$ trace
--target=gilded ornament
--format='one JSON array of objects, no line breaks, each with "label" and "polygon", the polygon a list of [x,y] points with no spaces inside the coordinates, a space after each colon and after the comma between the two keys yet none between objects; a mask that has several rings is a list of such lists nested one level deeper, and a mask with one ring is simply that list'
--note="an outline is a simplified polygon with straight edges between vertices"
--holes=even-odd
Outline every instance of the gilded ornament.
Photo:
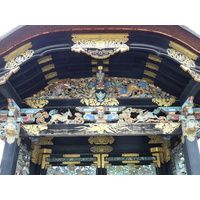
[{"label": "gilded ornament", "polygon": [[40,137],[40,142],[39,140],[38,145],[53,145],[53,142],[51,140],[55,137]]},{"label": "gilded ornament", "polygon": [[145,66],[150,69],[157,71],[159,70],[159,66],[156,65],[152,63],[147,62]]},{"label": "gilded ornament", "polygon": [[49,129],[48,128],[47,125],[22,125],[22,128],[26,131],[28,135],[33,136],[39,136],[40,131],[45,130]]},{"label": "gilded ornament", "polygon": [[162,136],[154,135],[148,135],[148,136],[150,139],[151,140],[147,143],[152,144],[156,144],[161,143],[161,144],[165,142],[162,140]]},{"label": "gilded ornament", "polygon": [[94,153],[108,153],[112,151],[114,149],[110,146],[94,146],[90,148],[90,151]]},{"label": "gilded ornament", "polygon": [[170,97],[172,98],[153,98],[152,101],[153,102],[157,104],[159,106],[170,106],[177,101],[175,100],[177,99]]},{"label": "gilded ornament", "polygon": [[196,65],[194,61],[194,60],[191,59],[187,57],[187,56],[180,52],[174,49],[172,49],[168,48],[167,51],[168,55],[177,61],[181,63],[184,67],[189,68],[195,67]]},{"label": "gilded ornament", "polygon": [[180,124],[181,123],[159,123],[155,125],[155,128],[157,128],[163,131],[163,134],[169,134],[173,133],[174,130],[178,128],[179,128]]},{"label": "gilded ornament", "polygon": [[156,77],[156,73],[153,72],[148,70],[144,70],[144,73],[143,74],[148,76],[154,78]]},{"label": "gilded ornament", "polygon": [[50,71],[50,70],[55,68],[54,64],[50,64],[48,65],[47,65],[41,68],[42,72],[45,72]]},{"label": "gilded ornament", "polygon": [[24,102],[32,108],[42,108],[50,102],[48,100],[40,99],[32,99],[30,98],[29,100],[29,98]]},{"label": "gilded ornament", "polygon": [[196,60],[197,60],[198,57],[199,56],[194,53],[190,51],[184,47],[174,42],[170,41],[169,46],[184,54],[191,59]]},{"label": "gilded ornament", "polygon": [[52,59],[51,55],[47,56],[41,58],[37,60],[39,65],[40,64],[41,64],[51,61]]},{"label": "gilded ornament", "polygon": [[52,72],[50,73],[49,73],[44,76],[46,80],[49,79],[50,79],[57,76],[58,75],[57,72]]},{"label": "gilded ornament", "polygon": [[94,58],[98,59],[102,59],[107,58],[116,53],[120,52],[124,52],[129,50],[129,45],[128,47],[125,43],[129,40],[128,39],[129,34],[107,34],[101,33],[103,34],[73,34],[72,36],[72,40],[75,44],[71,47],[71,50],[79,53],[82,52],[93,57]]},{"label": "gilded ornament", "polygon": [[18,67],[23,63],[29,59],[33,56],[34,52],[33,50],[27,50],[24,52],[12,59],[7,62],[4,68],[10,70],[12,70]]},{"label": "gilded ornament", "polygon": [[162,58],[158,56],[151,54],[149,54],[148,59],[158,62],[162,62]]},{"label": "gilded ornament", "polygon": [[115,106],[119,105],[119,103],[117,99],[115,98],[105,98],[103,102],[99,102],[95,99],[91,98],[92,99],[88,99],[84,98],[83,100],[82,98],[80,102],[83,104],[86,104],[88,106]]},{"label": "gilded ornament", "polygon": [[120,123],[114,124],[98,123],[100,124],[88,124],[88,126],[83,126],[77,127],[78,131],[81,132],[92,133],[96,132],[100,134],[107,133],[119,133],[125,130],[131,132],[131,131],[128,127],[124,127],[123,124],[118,124]]},{"label": "gilded ornament", "polygon": [[91,136],[88,140],[89,143],[92,144],[111,144],[115,141],[114,137],[110,136]]}]

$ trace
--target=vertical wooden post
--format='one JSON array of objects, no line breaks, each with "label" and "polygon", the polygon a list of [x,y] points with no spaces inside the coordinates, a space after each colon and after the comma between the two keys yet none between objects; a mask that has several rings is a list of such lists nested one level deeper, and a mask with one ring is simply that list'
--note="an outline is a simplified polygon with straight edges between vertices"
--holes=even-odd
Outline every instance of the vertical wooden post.
[{"label": "vertical wooden post", "polygon": [[185,140],[184,144],[183,145],[183,151],[186,164],[187,174],[190,175],[200,175],[200,154],[197,142],[197,138],[195,135],[195,140],[192,142],[189,141],[185,135],[184,141]]},{"label": "vertical wooden post", "polygon": [[6,142],[5,143],[2,159],[1,165],[0,168],[0,175],[15,175],[16,168],[18,156],[19,151],[19,147],[17,143],[17,139],[15,139],[15,141],[11,144],[10,144]]}]

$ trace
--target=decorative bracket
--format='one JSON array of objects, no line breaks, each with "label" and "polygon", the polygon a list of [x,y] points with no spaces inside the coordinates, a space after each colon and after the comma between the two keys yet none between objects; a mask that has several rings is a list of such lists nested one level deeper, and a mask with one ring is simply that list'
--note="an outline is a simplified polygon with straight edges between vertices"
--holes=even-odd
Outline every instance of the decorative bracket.
[{"label": "decorative bracket", "polygon": [[104,34],[73,34],[72,36],[72,40],[75,44],[71,47],[71,50],[79,53],[82,52],[87,54],[94,58],[99,59],[103,59],[107,58],[116,53],[120,52],[124,52],[129,50],[129,45],[128,47],[125,43],[129,40],[128,39],[129,34],[108,34],[102,33]]}]

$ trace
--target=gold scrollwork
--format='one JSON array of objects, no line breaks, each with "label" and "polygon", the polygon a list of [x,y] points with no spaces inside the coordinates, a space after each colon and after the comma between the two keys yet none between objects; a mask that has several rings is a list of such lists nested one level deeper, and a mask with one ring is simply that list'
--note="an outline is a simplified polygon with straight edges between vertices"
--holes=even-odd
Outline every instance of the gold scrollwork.
[{"label": "gold scrollwork", "polygon": [[194,67],[196,66],[194,61],[191,59],[187,57],[187,56],[180,52],[174,49],[172,49],[168,48],[167,51],[168,55],[179,62],[184,66],[188,68]]},{"label": "gold scrollwork", "polygon": [[16,68],[17,67],[18,67],[24,62],[29,59],[33,56],[34,52],[33,50],[26,50],[26,51],[22,53],[14,58],[8,61],[5,66],[5,69],[11,70]]},{"label": "gold scrollwork", "polygon": [[27,134],[31,136],[39,136],[40,131],[45,130],[46,130],[48,129],[47,125],[22,125],[22,127],[26,132],[27,130]]},{"label": "gold scrollwork", "polygon": [[73,34],[72,36],[72,40],[75,44],[71,47],[71,50],[79,53],[82,52],[93,57],[94,58],[98,59],[102,59],[107,58],[116,53],[120,52],[124,52],[129,50],[129,45],[128,47],[125,43],[129,40],[128,39],[129,34],[108,34],[103,33],[101,34]]},{"label": "gold scrollwork", "polygon": [[50,102],[48,100],[40,99],[28,99],[24,102],[32,108],[42,108]]},{"label": "gold scrollwork", "polygon": [[80,103],[81,102],[82,104],[86,104],[88,106],[117,106],[119,105],[119,101],[115,98],[105,98],[103,102],[99,102],[95,99],[91,98],[90,99],[87,98],[81,99]]},{"label": "gold scrollwork", "polygon": [[110,136],[91,136],[88,140],[89,143],[92,144],[111,144],[115,141],[114,137]]},{"label": "gold scrollwork", "polygon": [[89,133],[92,133],[96,132],[100,134],[103,134],[104,132],[111,133],[118,133],[124,130],[128,131],[132,132],[131,131],[128,127],[124,127],[123,124],[118,124],[120,123],[114,124],[107,124],[101,123],[103,124],[99,123],[101,124],[87,124],[90,126],[83,126],[77,127],[78,131]]},{"label": "gold scrollwork", "polygon": [[90,151],[94,153],[108,153],[112,151],[114,149],[110,146],[94,146],[90,148]]},{"label": "gold scrollwork", "polygon": [[174,130],[178,128],[179,128],[180,124],[181,123],[177,123],[173,122],[175,123],[159,123],[155,125],[155,128],[157,128],[163,131],[163,134],[169,134],[173,133]]},{"label": "gold scrollwork", "polygon": [[170,106],[177,101],[176,100],[175,98],[153,98],[152,101],[153,102],[157,104],[159,106]]}]

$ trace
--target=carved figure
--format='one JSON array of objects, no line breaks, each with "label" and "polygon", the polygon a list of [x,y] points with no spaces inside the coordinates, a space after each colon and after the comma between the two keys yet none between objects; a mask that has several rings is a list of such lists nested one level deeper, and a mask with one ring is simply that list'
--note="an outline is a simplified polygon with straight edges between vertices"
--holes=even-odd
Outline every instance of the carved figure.
[{"label": "carved figure", "polygon": [[15,122],[14,118],[11,117],[7,119],[7,122],[5,122],[4,131],[5,133],[10,134],[15,134],[19,133],[17,132],[19,125]]},{"label": "carved figure", "polygon": [[136,118],[137,118],[137,121],[135,123],[141,122],[145,122],[150,119],[158,119],[158,117],[151,112],[150,111],[142,112],[145,110],[141,110],[140,109],[139,114]]},{"label": "carved figure", "polygon": [[144,93],[144,89],[141,88],[136,84],[131,83],[126,86],[122,86],[124,85],[118,87],[117,89],[118,93],[118,96],[123,97],[129,97],[133,95],[136,95],[136,92],[141,91],[141,95],[142,94]]},{"label": "carved figure", "polygon": [[77,113],[73,114],[77,117],[74,118],[74,122],[77,123],[82,123],[80,124],[84,123],[84,120],[81,113]]},{"label": "carved figure", "polygon": [[69,119],[67,118],[72,117],[72,114],[70,110],[68,108],[68,112],[59,114],[57,114],[58,112],[58,110],[54,109],[53,111],[52,109],[49,113],[49,114],[51,117],[50,121],[47,123],[51,124],[55,123],[56,125],[58,122],[62,122],[66,124],[69,123]]}]

